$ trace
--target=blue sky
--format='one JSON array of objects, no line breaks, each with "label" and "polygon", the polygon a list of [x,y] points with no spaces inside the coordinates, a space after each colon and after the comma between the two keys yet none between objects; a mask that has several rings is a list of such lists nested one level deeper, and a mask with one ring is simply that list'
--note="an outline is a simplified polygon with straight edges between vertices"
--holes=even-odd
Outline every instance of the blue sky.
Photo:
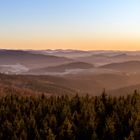
[{"label": "blue sky", "polygon": [[138,39],[140,36],[140,0],[0,0],[0,39],[7,38],[11,39],[15,37],[15,39],[18,38],[22,39],[27,37],[30,38],[36,37],[48,39],[51,38],[66,38],[71,37],[76,38],[85,37],[90,38],[98,36],[116,36],[120,35],[136,36]]}]

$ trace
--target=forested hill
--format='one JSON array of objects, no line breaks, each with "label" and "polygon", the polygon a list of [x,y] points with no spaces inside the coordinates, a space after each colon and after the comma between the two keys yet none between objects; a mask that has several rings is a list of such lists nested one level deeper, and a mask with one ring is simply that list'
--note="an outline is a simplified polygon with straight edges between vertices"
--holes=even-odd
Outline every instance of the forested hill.
[{"label": "forested hill", "polygon": [[89,97],[90,96],[80,97],[76,94],[74,97],[64,96],[58,96],[48,97],[43,95],[39,96],[33,96],[9,95],[0,97],[0,140],[140,140],[140,95],[136,93],[132,95],[128,95],[125,97],[115,97],[107,96],[104,92],[101,96]]}]

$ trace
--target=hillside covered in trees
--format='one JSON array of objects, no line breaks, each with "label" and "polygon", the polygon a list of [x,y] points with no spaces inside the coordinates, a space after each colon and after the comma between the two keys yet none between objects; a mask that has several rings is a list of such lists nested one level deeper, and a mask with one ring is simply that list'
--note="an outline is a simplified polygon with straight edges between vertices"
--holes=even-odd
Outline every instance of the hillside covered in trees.
[{"label": "hillside covered in trees", "polygon": [[114,97],[108,96],[104,93],[102,95],[98,96],[91,97],[87,95],[82,97],[76,95],[72,97],[65,95],[57,96],[53,96],[49,97],[44,95],[36,96],[24,96],[16,94],[14,95],[6,95],[0,97],[0,139],[3,140],[140,140],[140,96],[136,91],[134,94],[125,96],[118,97]]}]

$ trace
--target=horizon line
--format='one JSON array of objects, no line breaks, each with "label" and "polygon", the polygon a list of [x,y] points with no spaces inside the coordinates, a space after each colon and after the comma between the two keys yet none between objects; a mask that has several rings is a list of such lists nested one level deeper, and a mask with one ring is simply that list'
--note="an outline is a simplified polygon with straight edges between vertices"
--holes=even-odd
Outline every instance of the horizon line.
[{"label": "horizon line", "polygon": [[62,48],[58,49],[29,49],[31,48],[27,49],[23,49],[11,48],[0,48],[0,50],[6,50],[17,51],[21,50],[19,51],[82,51],[86,52],[93,51],[113,51],[128,52],[136,52],[140,51],[140,49],[138,50],[128,50],[114,49],[86,49],[88,50],[82,49],[60,49]]}]

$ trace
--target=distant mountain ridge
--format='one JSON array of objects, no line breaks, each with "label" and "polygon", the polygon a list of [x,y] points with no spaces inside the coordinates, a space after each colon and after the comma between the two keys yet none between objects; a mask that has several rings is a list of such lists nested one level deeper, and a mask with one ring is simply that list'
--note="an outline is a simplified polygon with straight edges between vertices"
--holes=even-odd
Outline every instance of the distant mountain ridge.
[{"label": "distant mountain ridge", "polygon": [[136,72],[140,71],[140,61],[129,61],[125,62],[117,63],[112,63],[102,66],[101,67],[101,68],[112,69],[123,71],[127,71],[126,72],[132,71]]},{"label": "distant mountain ridge", "polygon": [[4,65],[15,65],[19,64],[30,69],[31,68],[38,68],[48,66],[52,66],[58,64],[62,64],[68,62],[66,63],[70,62],[74,61],[73,60],[69,58],[64,57],[60,57],[51,55],[35,54],[28,51],[16,50],[0,50],[0,63],[1,67]]},{"label": "distant mountain ridge", "polygon": [[84,69],[89,69],[94,68],[94,65],[88,63],[82,62],[70,62],[72,63],[68,63],[60,65],[49,67],[42,68],[38,69],[31,70],[30,72],[37,72],[41,73],[46,72],[66,72],[64,71],[69,70]]}]

